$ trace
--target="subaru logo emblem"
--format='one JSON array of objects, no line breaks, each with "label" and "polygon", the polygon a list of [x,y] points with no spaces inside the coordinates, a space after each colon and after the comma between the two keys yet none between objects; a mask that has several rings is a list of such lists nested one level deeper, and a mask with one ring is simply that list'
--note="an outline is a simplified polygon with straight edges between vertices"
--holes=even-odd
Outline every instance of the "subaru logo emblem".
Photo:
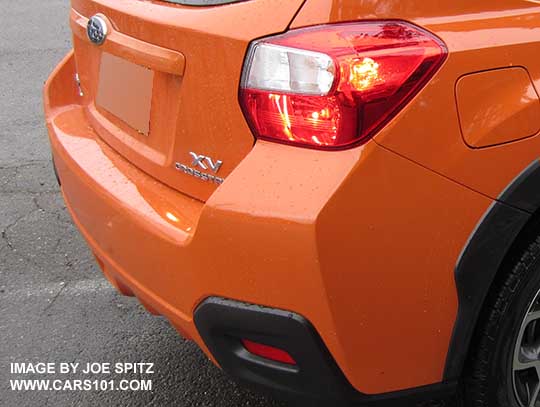
[{"label": "subaru logo emblem", "polygon": [[89,19],[87,27],[87,33],[88,37],[93,44],[99,45],[103,44],[107,36],[108,32],[108,28],[107,23],[104,18],[98,15],[95,15]]}]

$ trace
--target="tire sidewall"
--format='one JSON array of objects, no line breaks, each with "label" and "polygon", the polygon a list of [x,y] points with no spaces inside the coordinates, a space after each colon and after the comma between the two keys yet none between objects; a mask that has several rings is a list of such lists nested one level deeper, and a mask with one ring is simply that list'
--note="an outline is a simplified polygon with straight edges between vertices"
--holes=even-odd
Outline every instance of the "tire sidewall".
[{"label": "tire sidewall", "polygon": [[522,267],[521,273],[516,274],[515,286],[513,288],[511,278],[505,287],[508,292],[508,301],[500,307],[501,311],[492,311],[499,313],[499,324],[492,324],[487,333],[496,340],[493,348],[492,359],[487,372],[488,390],[487,394],[488,406],[515,407],[521,406],[514,395],[513,378],[513,362],[515,347],[523,321],[540,289],[540,248],[539,246],[536,255],[532,261],[528,264],[521,262],[515,267]]}]

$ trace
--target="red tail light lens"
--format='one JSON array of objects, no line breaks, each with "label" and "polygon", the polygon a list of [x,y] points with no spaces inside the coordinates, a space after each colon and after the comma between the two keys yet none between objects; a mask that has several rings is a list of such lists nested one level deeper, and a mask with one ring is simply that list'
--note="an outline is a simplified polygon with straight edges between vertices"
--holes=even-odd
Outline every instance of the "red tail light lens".
[{"label": "red tail light lens", "polygon": [[251,45],[243,72],[240,94],[240,101],[246,118],[257,138],[321,149],[339,149],[365,143],[403,107],[430,79],[445,59],[447,52],[441,40],[428,32],[408,23],[399,21],[381,21],[325,25],[290,31],[284,34],[257,41]]},{"label": "red tail light lens", "polygon": [[267,345],[251,341],[246,339],[242,339],[242,343],[247,350],[251,353],[260,357],[271,360],[291,365],[296,365],[296,361],[292,358],[290,354],[283,350]]}]

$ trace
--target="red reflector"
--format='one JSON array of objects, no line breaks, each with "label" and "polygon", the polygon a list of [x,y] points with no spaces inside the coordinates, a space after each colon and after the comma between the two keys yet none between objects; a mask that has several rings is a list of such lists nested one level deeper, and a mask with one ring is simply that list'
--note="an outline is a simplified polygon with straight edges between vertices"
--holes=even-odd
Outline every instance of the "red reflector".
[{"label": "red reflector", "polygon": [[296,365],[296,361],[292,358],[290,354],[283,350],[267,345],[251,341],[246,339],[241,339],[242,343],[247,350],[251,353],[260,357],[271,360],[283,363],[292,365]]},{"label": "red reflector", "polygon": [[366,22],[331,24],[292,30],[284,34],[256,41],[251,45],[244,69],[240,93],[240,102],[249,125],[257,138],[321,149],[340,149],[362,144],[368,140],[401,110],[406,103],[429,81],[446,57],[447,51],[442,41],[432,34],[411,24],[400,21],[374,21]]}]

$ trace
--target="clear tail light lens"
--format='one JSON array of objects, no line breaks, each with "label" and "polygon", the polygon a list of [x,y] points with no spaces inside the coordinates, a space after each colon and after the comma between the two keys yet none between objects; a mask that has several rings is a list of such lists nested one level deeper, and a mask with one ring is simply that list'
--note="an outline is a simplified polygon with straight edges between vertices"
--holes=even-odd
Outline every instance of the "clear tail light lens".
[{"label": "clear tail light lens", "polygon": [[443,62],[447,54],[445,45],[434,35],[409,23],[398,21],[382,21],[325,25],[290,31],[284,34],[259,40],[251,44],[245,64],[240,88],[240,102],[248,123],[257,138],[321,149],[340,149],[365,143],[383,126],[426,84]]}]

